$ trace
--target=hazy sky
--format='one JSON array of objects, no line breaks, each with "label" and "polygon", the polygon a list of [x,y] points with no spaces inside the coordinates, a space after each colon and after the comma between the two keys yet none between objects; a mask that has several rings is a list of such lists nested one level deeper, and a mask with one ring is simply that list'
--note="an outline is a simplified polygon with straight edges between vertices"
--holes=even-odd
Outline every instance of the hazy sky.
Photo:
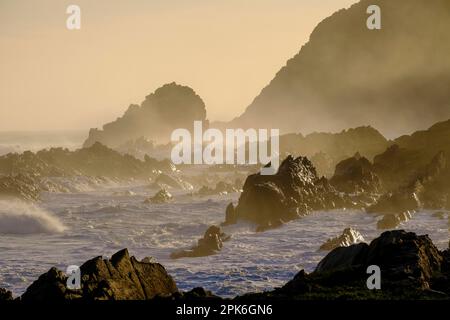
[{"label": "hazy sky", "polygon": [[[298,52],[317,23],[337,10],[350,5],[357,0],[127,0],[68,0],[0,0],[0,131],[83,129],[97,127],[120,116],[131,103],[141,103],[145,97],[163,84],[174,81],[191,87],[205,100],[209,120],[228,120],[240,114],[290,57]],[[80,5],[82,12],[82,30],[72,31],[66,30],[66,7],[71,4]]]}]

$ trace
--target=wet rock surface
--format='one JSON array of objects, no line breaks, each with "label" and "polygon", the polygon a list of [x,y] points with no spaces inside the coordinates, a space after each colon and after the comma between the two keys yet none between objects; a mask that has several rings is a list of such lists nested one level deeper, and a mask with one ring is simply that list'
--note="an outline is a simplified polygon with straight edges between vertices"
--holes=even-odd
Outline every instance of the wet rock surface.
[{"label": "wet rock surface", "polygon": [[20,298],[24,301],[48,301],[59,302],[67,300],[144,300],[151,299],[157,296],[169,296],[179,291],[173,279],[166,271],[163,266],[157,263],[141,262],[130,256],[127,249],[123,249],[112,256],[111,259],[104,259],[100,257],[95,258],[86,262],[80,267],[81,273],[81,289],[77,290],[69,289],[66,284],[67,278],[65,274],[56,268],[52,268],[46,273],[40,276],[33,284],[28,287],[26,291]]},{"label": "wet rock surface", "polygon": [[229,236],[222,232],[221,228],[217,226],[210,226],[204,234],[203,238],[199,239],[196,246],[188,250],[183,250],[174,252],[171,254],[171,258],[176,259],[186,257],[199,257],[211,255],[218,253],[223,247],[223,242],[229,240]]}]

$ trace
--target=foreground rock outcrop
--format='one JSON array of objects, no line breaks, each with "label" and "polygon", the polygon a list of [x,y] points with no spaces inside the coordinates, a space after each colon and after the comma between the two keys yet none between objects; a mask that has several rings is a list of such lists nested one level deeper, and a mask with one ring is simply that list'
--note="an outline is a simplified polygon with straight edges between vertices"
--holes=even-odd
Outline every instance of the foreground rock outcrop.
[{"label": "foreground rock outcrop", "polygon": [[[303,269],[294,278],[281,288],[266,293],[246,295],[245,298],[300,299],[393,299],[397,300],[408,299],[450,299],[450,250],[439,251],[434,245],[428,236],[418,236],[414,233],[399,230],[385,232],[369,244],[361,243],[346,247],[340,247],[333,250],[319,263],[314,272],[307,274]],[[381,290],[368,290],[366,281],[370,275],[366,272],[369,265],[379,266],[381,271]]]},{"label": "foreground rock outcrop", "polygon": [[204,234],[203,238],[199,239],[196,246],[188,250],[176,251],[171,254],[171,258],[176,259],[186,257],[199,257],[211,255],[215,254],[221,250],[223,246],[223,242],[229,240],[230,236],[226,235],[218,226],[210,226]]},{"label": "foreground rock outcrop", "polygon": [[127,249],[123,249],[112,256],[109,260],[98,257],[88,261],[80,267],[81,273],[81,289],[77,290],[69,289],[66,284],[67,278],[63,272],[55,268],[51,268],[48,272],[40,276],[26,291],[20,298],[24,301],[48,301],[59,302],[67,300],[145,300],[154,298],[157,296],[169,296],[179,291],[173,279],[166,271],[162,265],[155,263],[139,261],[134,257],[130,257]]}]

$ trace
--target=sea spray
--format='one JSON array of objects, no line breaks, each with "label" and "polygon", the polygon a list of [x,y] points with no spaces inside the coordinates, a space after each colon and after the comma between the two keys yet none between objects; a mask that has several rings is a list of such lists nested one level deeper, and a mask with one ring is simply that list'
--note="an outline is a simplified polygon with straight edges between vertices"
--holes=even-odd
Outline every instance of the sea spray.
[{"label": "sea spray", "polygon": [[55,217],[51,213],[36,205],[15,200],[0,200],[0,234],[25,234],[48,233],[58,233],[62,232],[67,228]]}]

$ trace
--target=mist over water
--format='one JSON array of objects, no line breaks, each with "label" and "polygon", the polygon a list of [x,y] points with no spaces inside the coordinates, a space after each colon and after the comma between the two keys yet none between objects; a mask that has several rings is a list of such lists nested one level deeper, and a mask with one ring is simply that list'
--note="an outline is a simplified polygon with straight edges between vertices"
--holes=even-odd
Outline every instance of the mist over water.
[{"label": "mist over water", "polygon": [[54,147],[61,147],[73,150],[81,147],[87,135],[87,131],[83,131],[78,131],[0,131],[0,155],[6,154],[12,152],[21,152],[29,150],[34,152],[42,149]]}]

